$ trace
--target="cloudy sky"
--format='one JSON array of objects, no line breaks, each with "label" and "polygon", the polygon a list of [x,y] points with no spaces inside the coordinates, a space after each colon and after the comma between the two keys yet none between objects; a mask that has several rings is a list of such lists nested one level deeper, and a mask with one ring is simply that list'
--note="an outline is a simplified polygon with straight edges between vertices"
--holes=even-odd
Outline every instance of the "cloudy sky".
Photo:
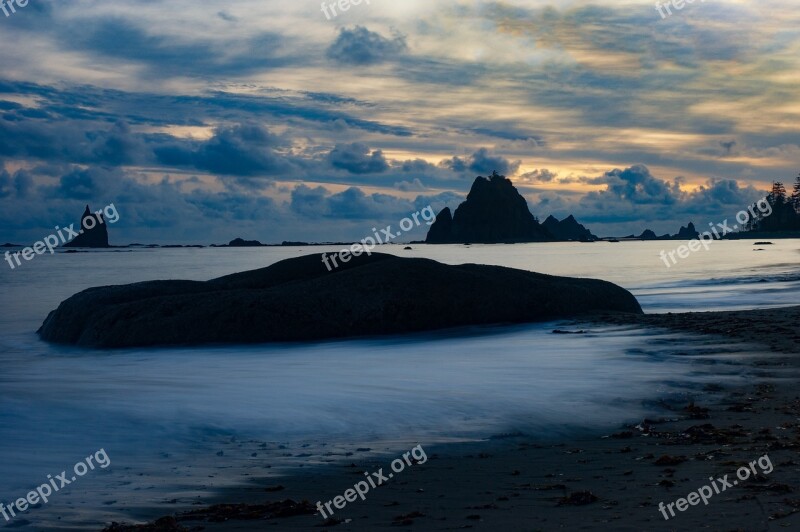
[{"label": "cloudy sky", "polygon": [[238,236],[264,241],[357,239],[427,205],[456,207],[476,177],[497,170],[513,179],[537,217],[575,215],[598,235],[637,233],[646,228],[673,233],[690,219],[699,225],[729,217],[762,195],[773,179],[791,183],[800,169],[800,13],[794,2],[709,0],[690,4],[663,20],[650,0],[587,2],[424,0],[377,0],[325,15],[318,0],[231,0],[222,3],[191,0],[34,0],[8,17],[0,14],[0,202],[1,240],[28,244],[77,219],[86,203],[97,209],[114,202],[121,219],[112,229],[112,242],[220,243]]}]

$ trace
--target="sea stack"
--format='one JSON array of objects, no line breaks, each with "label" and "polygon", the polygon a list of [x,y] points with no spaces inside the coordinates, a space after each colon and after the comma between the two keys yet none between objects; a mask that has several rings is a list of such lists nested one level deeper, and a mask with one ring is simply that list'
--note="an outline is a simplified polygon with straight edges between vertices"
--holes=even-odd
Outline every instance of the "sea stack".
[{"label": "sea stack", "polygon": [[690,240],[699,238],[699,233],[692,222],[690,222],[687,227],[681,226],[678,233],[675,235],[675,239],[684,240]]},{"label": "sea stack", "polygon": [[92,213],[88,204],[81,218],[80,233],[72,240],[64,245],[64,247],[79,248],[109,248],[109,244],[107,227],[101,214]]},{"label": "sea stack", "polygon": [[489,177],[478,176],[473,184],[465,202],[461,203],[451,218],[449,208],[445,208],[437,217],[436,222],[432,225],[426,238],[426,242],[434,244],[453,243],[507,243],[553,241],[553,237],[529,211],[526,200],[506,177],[493,172]]},{"label": "sea stack", "polygon": [[598,240],[598,237],[591,233],[591,231],[581,224],[571,215],[560,221],[551,215],[541,225],[557,239],[561,241],[580,241],[585,242]]}]

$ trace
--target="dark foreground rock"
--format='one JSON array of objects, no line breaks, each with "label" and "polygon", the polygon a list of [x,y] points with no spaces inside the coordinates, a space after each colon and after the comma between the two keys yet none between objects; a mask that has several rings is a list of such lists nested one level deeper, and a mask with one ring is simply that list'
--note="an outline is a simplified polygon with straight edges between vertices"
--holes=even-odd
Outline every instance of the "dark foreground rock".
[{"label": "dark foreground rock", "polygon": [[279,262],[267,268],[235,274],[205,282],[187,281],[156,281],[88,289],[69,298],[47,317],[38,332],[44,340],[57,343],[106,348],[160,345],[194,345],[216,343],[249,343],[316,340],[358,336],[408,333],[471,325],[532,322],[571,317],[595,311],[642,312],[637,300],[625,289],[601,280],[556,277],[503,267],[470,264],[451,266],[426,259],[397,257],[383,254],[356,257],[329,273],[318,253]]}]

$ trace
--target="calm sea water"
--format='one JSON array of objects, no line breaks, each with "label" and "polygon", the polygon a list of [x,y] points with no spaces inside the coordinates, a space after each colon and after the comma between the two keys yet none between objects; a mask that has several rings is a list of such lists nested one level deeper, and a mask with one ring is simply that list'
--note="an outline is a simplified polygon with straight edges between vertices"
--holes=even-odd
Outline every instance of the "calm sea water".
[{"label": "calm sea water", "polygon": [[[738,382],[747,376],[740,362],[751,354],[747,349],[669,333],[619,328],[595,328],[587,334],[553,335],[554,323],[429,334],[400,338],[366,339],[286,346],[217,347],[209,349],[136,349],[108,352],[49,346],[33,334],[49,311],[72,294],[87,287],[159,279],[206,279],[271,264],[303,253],[337,250],[321,248],[208,249],[119,250],[40,256],[18,269],[0,268],[3,301],[0,324],[0,501],[9,503],[102,447],[113,462],[108,469],[91,472],[51,498],[51,502],[14,520],[23,529],[100,529],[104,522],[171,511],[247,475],[278,474],[283,468],[338,460],[361,446],[384,452],[418,442],[422,444],[477,438],[517,430],[543,437],[561,438],[589,431],[605,430],[652,413],[648,400],[701,393],[705,382]],[[752,242],[717,242],[668,269],[657,255],[674,242],[573,243],[490,246],[386,246],[380,251],[452,263],[496,264],[552,274],[601,278],[631,289],[648,312],[750,308],[798,304],[800,291],[800,240],[783,240],[756,252]]]}]

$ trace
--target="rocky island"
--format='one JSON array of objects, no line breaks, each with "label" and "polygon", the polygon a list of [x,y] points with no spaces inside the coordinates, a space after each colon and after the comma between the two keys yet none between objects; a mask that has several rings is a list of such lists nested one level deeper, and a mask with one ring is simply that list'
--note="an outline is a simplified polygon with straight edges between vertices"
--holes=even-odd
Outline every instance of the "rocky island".
[{"label": "rocky island", "polygon": [[461,203],[453,215],[447,206],[439,213],[426,238],[426,243],[433,244],[462,243],[511,243],[553,241],[557,239],[545,229],[531,213],[524,197],[518,192],[509,179],[494,172],[490,177],[478,176],[474,182],[465,202]]}]

